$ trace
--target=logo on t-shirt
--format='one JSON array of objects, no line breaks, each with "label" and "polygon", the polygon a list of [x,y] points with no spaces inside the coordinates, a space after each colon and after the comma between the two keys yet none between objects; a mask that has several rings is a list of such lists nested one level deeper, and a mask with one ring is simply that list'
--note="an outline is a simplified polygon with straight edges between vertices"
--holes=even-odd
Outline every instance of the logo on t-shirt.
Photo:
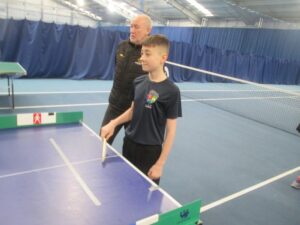
[{"label": "logo on t-shirt", "polygon": [[145,107],[149,108],[150,110],[152,107],[152,106],[157,100],[159,96],[159,94],[154,90],[150,90],[148,94],[147,94]]}]

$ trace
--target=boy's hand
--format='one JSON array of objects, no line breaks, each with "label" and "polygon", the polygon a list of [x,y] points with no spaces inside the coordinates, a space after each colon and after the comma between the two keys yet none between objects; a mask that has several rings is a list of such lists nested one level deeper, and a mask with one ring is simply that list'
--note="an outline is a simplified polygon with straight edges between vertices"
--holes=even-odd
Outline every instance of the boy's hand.
[{"label": "boy's hand", "polygon": [[101,128],[100,135],[102,139],[103,139],[103,138],[107,140],[113,135],[115,127],[112,121],[110,122],[106,125]]},{"label": "boy's hand", "polygon": [[158,164],[154,164],[150,169],[148,172],[148,174],[147,174],[150,179],[155,180],[161,177],[162,175],[163,170],[163,166]]}]

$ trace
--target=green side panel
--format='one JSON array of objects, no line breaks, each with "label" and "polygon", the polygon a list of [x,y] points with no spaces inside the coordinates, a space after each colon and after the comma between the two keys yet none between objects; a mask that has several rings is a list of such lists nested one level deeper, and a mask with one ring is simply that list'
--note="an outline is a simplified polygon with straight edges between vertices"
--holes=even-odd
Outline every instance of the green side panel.
[{"label": "green side panel", "polygon": [[[78,123],[81,121],[83,121],[83,112],[63,112],[59,113],[56,113],[56,122],[54,125],[57,124],[63,124]],[[28,127],[43,126],[47,126],[52,125],[54,124],[41,124],[35,125],[21,126],[17,126],[17,115],[15,114],[13,115],[0,115],[0,129],[14,128],[23,127]]]},{"label": "green side panel", "polygon": [[66,112],[64,113],[57,113],[56,116],[56,124],[61,124],[74,123],[78,123],[83,120],[83,112]]},{"label": "green side panel", "polygon": [[0,62],[0,75],[3,74],[11,74],[26,75],[26,71],[19,63],[15,62]]},{"label": "green side panel", "polygon": [[17,124],[16,115],[9,115],[7,116],[0,116],[0,129],[13,128],[17,127]]},{"label": "green side panel", "polygon": [[197,200],[193,202],[176,209],[166,213],[159,216],[159,221],[153,224],[154,225],[196,225],[200,218],[200,214],[201,200]]}]

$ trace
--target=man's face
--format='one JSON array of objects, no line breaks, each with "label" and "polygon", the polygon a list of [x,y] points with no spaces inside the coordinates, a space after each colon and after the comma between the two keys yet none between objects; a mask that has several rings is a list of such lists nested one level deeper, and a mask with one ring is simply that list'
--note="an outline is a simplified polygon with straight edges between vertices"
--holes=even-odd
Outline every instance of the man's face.
[{"label": "man's face", "polygon": [[141,52],[141,57],[142,69],[147,72],[152,72],[156,70],[161,68],[164,64],[167,58],[167,54],[165,53],[164,49],[158,46],[143,46]]},{"label": "man's face", "polygon": [[150,26],[145,19],[145,18],[137,16],[136,18],[131,21],[130,30],[130,41],[135,44],[141,44],[149,34],[150,32]]}]

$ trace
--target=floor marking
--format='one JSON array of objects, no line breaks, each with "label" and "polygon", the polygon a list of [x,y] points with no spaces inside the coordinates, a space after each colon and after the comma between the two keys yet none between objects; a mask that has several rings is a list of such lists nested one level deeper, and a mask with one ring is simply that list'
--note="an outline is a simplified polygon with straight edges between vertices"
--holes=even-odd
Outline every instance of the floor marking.
[{"label": "floor marking", "polygon": [[296,99],[296,97],[294,96],[282,97],[284,96],[279,96],[261,97],[242,97],[224,98],[199,98],[197,99],[190,96],[184,96],[183,94],[183,97],[189,98],[187,99],[182,100],[182,102],[186,102],[205,101],[222,101],[239,100],[259,100],[276,99]]},{"label": "floor marking", "polygon": [[[54,105],[45,105],[29,106],[16,106],[15,109],[26,109],[43,108],[51,108],[68,107],[75,107],[92,106],[105,106],[109,104],[107,103],[84,103],[80,104],[81,103],[77,104],[70,104]],[[0,110],[4,110],[11,109],[10,107],[0,107]]]},{"label": "floor marking", "polygon": [[[183,99],[180,101],[185,102],[196,102],[215,101],[221,101],[240,100],[258,100],[277,99],[290,99],[297,100],[298,96],[279,96],[259,97],[243,97],[223,98],[195,98],[188,96],[181,95],[184,97],[188,99]],[[58,108],[63,107],[61,108],[68,107],[79,107],[98,106],[105,106],[109,103],[105,102],[103,103],[83,103],[71,104],[51,105],[46,105],[26,106],[15,106],[15,109],[27,109],[46,108]],[[11,109],[10,107],[0,107],[0,110],[6,110]]]},{"label": "floor marking", "polygon": [[[39,91],[35,92],[14,92],[15,94],[20,95],[48,95],[65,94],[89,94],[106,93],[110,93],[110,91],[54,91],[48,92]],[[7,92],[0,92],[0,94],[7,94]]]},{"label": "floor marking", "polygon": [[[212,89],[180,89],[180,92],[248,92],[252,93],[261,92],[273,92],[275,91],[267,90],[258,90],[252,89],[254,90],[248,89],[250,90],[240,89],[213,89],[213,86]],[[290,90],[288,91],[300,92],[300,90]]]},{"label": "floor marking", "polygon": [[[188,98],[180,100],[183,102],[194,102],[217,101],[221,101],[240,100],[259,100],[278,99],[288,99],[297,100],[298,96],[279,96],[259,97],[243,97],[223,98],[194,98],[190,96],[186,96],[182,95],[182,97]],[[103,103],[83,103],[71,104],[51,105],[46,105],[26,106],[15,106],[15,109],[26,109],[45,108],[58,108],[63,107],[61,108],[68,107],[79,107],[98,106],[105,106],[109,103],[105,102]],[[0,110],[6,110],[11,109],[10,107],[0,107]]]},{"label": "floor marking", "polygon": [[[267,90],[254,90],[248,89],[250,90],[240,89],[215,89],[211,88],[213,89],[180,89],[181,94],[182,93],[189,92],[209,92],[207,93],[216,92],[229,92],[233,93],[238,92],[243,92],[258,93],[273,92],[275,91]],[[67,94],[89,94],[110,93],[110,91],[65,91],[59,91],[55,92],[14,92],[16,96],[17,95],[48,95]],[[5,95],[8,93],[6,92],[0,92],[1,95]],[[296,92],[300,92],[300,90],[288,90],[291,91]],[[297,96],[299,95],[294,95]]]},{"label": "floor marking", "polygon": [[50,138],[49,140],[54,147],[65,163],[73,174],[77,181],[86,193],[88,196],[96,206],[100,206],[101,204],[99,200],[97,198],[84,181],[79,174],[75,169],[69,160],[57,144],[53,138]]},{"label": "floor marking", "polygon": [[219,200],[212,203],[206,205],[201,208],[200,212],[202,213],[213,208],[223,204],[227,202],[242,196],[250,192],[254,191],[258,189],[274,182],[282,178],[294,173],[298,171],[300,171],[300,167],[297,167],[293,169],[285,172],[262,182],[257,184],[238,192],[223,198]]},{"label": "floor marking", "polygon": [[[95,94],[102,93],[107,94],[105,93],[109,93],[112,91],[39,91],[33,92],[27,91],[21,92],[14,92],[16,96],[17,95],[47,95],[66,94]],[[252,92],[250,93],[259,92],[275,92],[271,90],[267,90],[247,89],[201,89],[182,89],[184,88],[180,89],[180,92]],[[288,91],[299,92],[300,92],[300,90],[296,89],[290,89],[292,90],[287,89]],[[0,94],[2,95],[6,95],[7,93],[7,91],[1,91]]]}]

